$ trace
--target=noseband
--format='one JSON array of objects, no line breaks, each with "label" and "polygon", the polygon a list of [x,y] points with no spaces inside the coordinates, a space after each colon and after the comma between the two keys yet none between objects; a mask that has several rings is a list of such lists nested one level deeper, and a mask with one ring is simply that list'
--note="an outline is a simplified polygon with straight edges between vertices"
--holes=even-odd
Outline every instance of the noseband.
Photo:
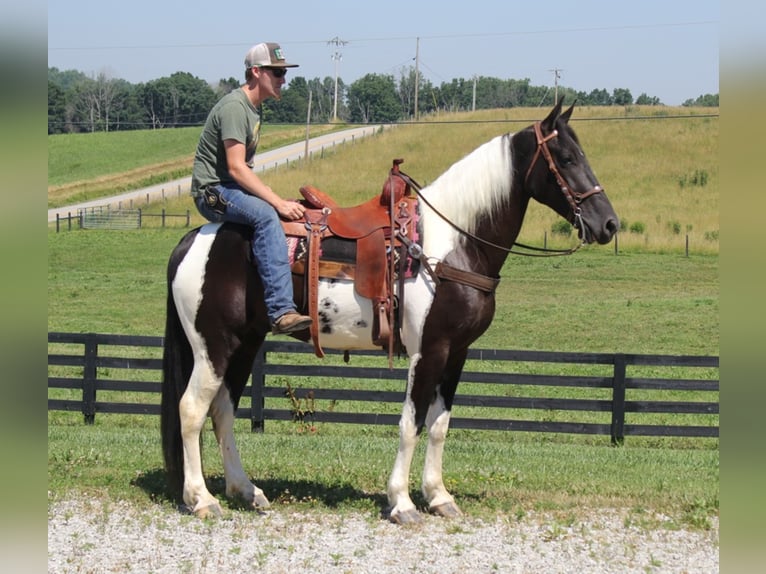
[{"label": "noseband", "polygon": [[580,205],[583,200],[595,194],[604,191],[600,185],[596,185],[590,190],[584,193],[573,192],[559,171],[552,157],[552,155],[548,147],[547,142],[558,136],[558,131],[554,129],[548,136],[543,136],[540,122],[535,122],[534,127],[537,140],[537,149],[526,174],[525,179],[525,186],[541,152],[547,162],[549,170],[554,176],[560,188],[568,202],[572,210],[574,225],[582,231],[584,240],[585,228],[582,218]]}]

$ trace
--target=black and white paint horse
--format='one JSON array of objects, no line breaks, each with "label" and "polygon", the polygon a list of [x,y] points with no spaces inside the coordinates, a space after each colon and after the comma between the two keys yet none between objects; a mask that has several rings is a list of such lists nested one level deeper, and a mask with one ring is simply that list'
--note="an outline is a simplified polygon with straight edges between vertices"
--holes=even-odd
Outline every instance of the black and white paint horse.
[{"label": "black and white paint horse", "polygon": [[[187,234],[172,253],[169,264],[161,427],[166,470],[172,487],[196,516],[221,515],[220,502],[207,490],[203,475],[199,439],[206,417],[211,415],[224,464],[226,496],[242,498],[255,509],[270,505],[262,490],[252,483],[243,469],[233,435],[234,415],[258,350],[270,330],[259,278],[249,258],[249,232],[243,226],[208,224]],[[571,107],[562,113],[561,100],[545,119],[519,132],[497,136],[457,162],[420,193],[419,236],[424,254],[432,264],[439,262],[489,278],[496,278],[520,231],[530,198],[546,205],[576,226],[582,243],[608,243],[619,229],[618,218],[594,175],[570,123]],[[494,294],[457,281],[442,280],[437,284],[422,266],[417,275],[405,281],[400,336],[409,358],[407,389],[400,422],[400,443],[387,488],[390,521],[406,524],[421,519],[409,494],[410,467],[418,436],[426,428],[428,441],[421,489],[432,513],[450,517],[461,513],[442,480],[442,457],[453,401],[469,346],[490,326],[495,310]],[[373,322],[371,302],[356,295],[352,281],[322,280],[319,289],[319,301],[331,300],[337,312],[321,332],[322,347],[341,349],[374,348],[369,327]]]}]

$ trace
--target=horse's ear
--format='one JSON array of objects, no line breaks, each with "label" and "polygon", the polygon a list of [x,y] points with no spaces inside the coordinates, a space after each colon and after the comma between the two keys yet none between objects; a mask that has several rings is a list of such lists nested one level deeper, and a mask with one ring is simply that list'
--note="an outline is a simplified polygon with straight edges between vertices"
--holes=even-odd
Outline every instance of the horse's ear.
[{"label": "horse's ear", "polygon": [[564,123],[568,123],[572,114],[576,101],[572,103],[572,104],[568,109],[561,114],[560,119],[564,121]]},{"label": "horse's ear", "polygon": [[552,110],[549,114],[541,123],[544,128],[544,132],[548,133],[553,130],[556,122],[561,113],[562,104],[564,97],[563,95],[558,101]]}]

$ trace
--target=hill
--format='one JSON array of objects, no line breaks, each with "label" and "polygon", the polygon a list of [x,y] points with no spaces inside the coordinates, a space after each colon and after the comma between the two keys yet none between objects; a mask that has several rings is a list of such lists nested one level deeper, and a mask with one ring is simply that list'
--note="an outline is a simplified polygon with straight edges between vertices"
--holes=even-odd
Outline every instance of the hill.
[{"label": "hill", "polygon": [[[664,251],[684,250],[687,238],[693,251],[717,253],[719,248],[718,157],[719,112],[717,108],[613,107],[576,107],[572,122],[592,166],[621,218],[620,247]],[[284,196],[297,195],[298,187],[309,183],[333,195],[343,205],[357,204],[379,191],[393,157],[405,158],[403,169],[422,184],[432,181],[457,160],[497,134],[516,131],[544,116],[547,109],[516,108],[468,113],[432,116],[419,123],[402,124],[373,139],[329,153],[320,160],[268,173],[268,183]],[[190,174],[191,160],[199,128],[49,137],[49,208],[77,200],[89,199]],[[520,241],[570,244],[573,238],[552,234],[558,218],[546,209],[532,205]],[[273,126],[264,132],[262,150],[299,140],[306,127]],[[153,208],[181,212],[193,207],[185,197]],[[172,157],[160,158],[151,151],[160,147]],[[312,127],[312,134],[318,134],[321,127]],[[118,140],[117,149],[106,144]]]}]

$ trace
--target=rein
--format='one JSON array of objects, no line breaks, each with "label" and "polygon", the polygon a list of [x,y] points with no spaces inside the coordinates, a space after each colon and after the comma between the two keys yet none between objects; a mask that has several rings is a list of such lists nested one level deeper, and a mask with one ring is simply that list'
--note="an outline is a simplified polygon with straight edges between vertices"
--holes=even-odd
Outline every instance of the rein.
[{"label": "rein", "polygon": [[[547,257],[569,255],[577,251],[585,242],[584,240],[574,247],[567,249],[550,249],[526,245],[522,243],[516,242],[510,248],[500,245],[477,236],[458,226],[433,206],[421,192],[422,186],[404,172],[399,172],[398,175],[435,214],[461,234],[477,242],[510,254],[533,257]],[[534,127],[537,138],[537,149],[525,177],[525,185],[534,166],[541,153],[547,161],[549,169],[554,175],[560,187],[572,209],[575,227],[581,230],[584,236],[585,230],[579,205],[583,200],[590,196],[603,191],[599,184],[584,194],[577,193],[573,194],[557,167],[547,146],[547,142],[559,135],[556,129],[546,137],[542,136],[540,122],[535,122]],[[538,253],[531,253],[514,250],[515,247]]]}]

